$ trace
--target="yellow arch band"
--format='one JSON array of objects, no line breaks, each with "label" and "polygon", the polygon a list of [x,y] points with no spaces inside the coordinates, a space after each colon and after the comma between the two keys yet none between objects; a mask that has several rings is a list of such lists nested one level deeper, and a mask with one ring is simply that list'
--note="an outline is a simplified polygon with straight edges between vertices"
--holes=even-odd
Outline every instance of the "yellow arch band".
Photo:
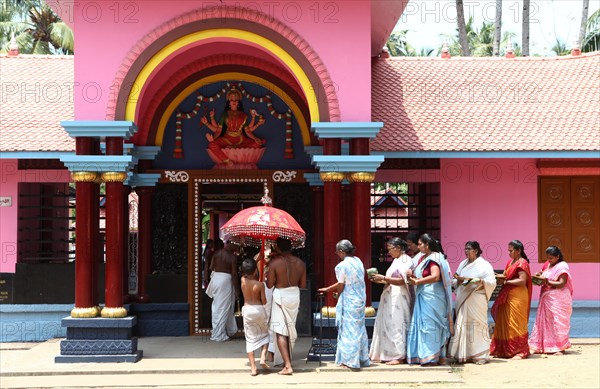
[{"label": "yellow arch band", "polygon": [[182,102],[184,100],[201,86],[221,81],[238,80],[252,82],[265,86],[268,82],[268,88],[287,103],[296,118],[300,127],[304,145],[310,145],[310,138],[309,129],[304,117],[296,103],[282,90],[273,84],[261,78],[254,76],[241,73],[221,73],[198,80],[187,87],[177,95],[165,110],[161,117],[155,138],[155,145],[161,147],[167,123],[172,114]]},{"label": "yellow arch band", "polygon": [[[211,29],[197,32],[184,36],[170,43],[164,47],[151,58],[144,66],[135,79],[134,86],[130,92],[128,98],[125,111],[125,120],[135,121],[136,110],[138,101],[138,94],[143,88],[153,71],[172,54],[183,47],[208,39],[223,38],[246,41],[263,48],[269,52],[287,66],[299,82],[308,102],[311,121],[319,122],[319,113],[317,103],[318,99],[308,77],[299,64],[288,53],[275,43],[257,34],[242,30],[232,29]],[[141,86],[136,89],[136,85]]]}]

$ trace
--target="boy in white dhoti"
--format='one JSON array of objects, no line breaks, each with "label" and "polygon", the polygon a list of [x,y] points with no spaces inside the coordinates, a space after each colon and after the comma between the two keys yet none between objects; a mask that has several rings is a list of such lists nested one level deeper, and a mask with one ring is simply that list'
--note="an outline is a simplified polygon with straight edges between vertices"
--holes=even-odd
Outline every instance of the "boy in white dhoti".
[{"label": "boy in white dhoti", "polygon": [[250,363],[252,377],[258,374],[255,361],[254,350],[261,349],[260,365],[264,368],[269,368],[265,361],[269,342],[269,335],[268,328],[269,314],[265,306],[267,303],[265,291],[265,284],[259,281],[258,278],[256,262],[251,259],[246,259],[242,264],[242,269],[243,275],[241,282],[241,287],[244,298],[244,304],[242,312],[246,342],[246,349]]}]

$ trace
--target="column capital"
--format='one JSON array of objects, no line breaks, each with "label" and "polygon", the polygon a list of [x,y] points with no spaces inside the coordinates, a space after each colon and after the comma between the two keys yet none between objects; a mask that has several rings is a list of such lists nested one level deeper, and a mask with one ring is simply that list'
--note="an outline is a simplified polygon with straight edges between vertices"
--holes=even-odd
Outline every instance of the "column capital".
[{"label": "column capital", "polygon": [[71,138],[86,137],[104,139],[107,137],[122,137],[120,138],[128,139],[138,131],[137,126],[131,121],[106,121],[101,120],[97,121],[61,121],[60,123]]},{"label": "column capital", "polygon": [[127,173],[125,172],[103,172],[101,175],[103,183],[104,182],[124,182],[127,178]]},{"label": "column capital", "polygon": [[336,172],[330,171],[332,172],[321,172],[320,175],[320,179],[324,182],[339,182],[341,183],[345,178],[345,174],[342,172]]},{"label": "column capital", "polygon": [[375,177],[375,173],[371,172],[351,172],[353,173],[348,173],[348,180],[352,183],[370,183],[374,181]]},{"label": "column capital", "polygon": [[90,182],[94,183],[97,182],[98,177],[98,173],[94,172],[80,171],[76,171],[78,172],[73,172],[72,171],[71,176],[74,182]]},{"label": "column capital", "polygon": [[316,155],[312,157],[312,161],[322,173],[326,172],[375,172],[384,160],[382,155],[331,155]]},{"label": "column capital", "polygon": [[376,136],[383,126],[383,122],[313,122],[311,125],[311,129],[319,139],[334,138],[338,138],[346,140],[354,138],[363,138],[372,139],[376,137]]},{"label": "column capital", "polygon": [[129,170],[137,163],[137,159],[131,156],[124,155],[122,156],[90,155],[61,155],[59,159],[71,172],[125,172]]},{"label": "column capital", "polygon": [[[160,146],[139,146],[135,145],[131,150],[130,154],[136,157],[140,160],[154,160],[157,155],[159,154],[161,149]],[[127,146],[128,144],[124,145]]]},{"label": "column capital", "polygon": [[154,187],[161,177],[160,173],[153,174],[147,173],[134,173],[130,176],[129,176],[125,183],[127,185],[135,188],[138,187]]}]

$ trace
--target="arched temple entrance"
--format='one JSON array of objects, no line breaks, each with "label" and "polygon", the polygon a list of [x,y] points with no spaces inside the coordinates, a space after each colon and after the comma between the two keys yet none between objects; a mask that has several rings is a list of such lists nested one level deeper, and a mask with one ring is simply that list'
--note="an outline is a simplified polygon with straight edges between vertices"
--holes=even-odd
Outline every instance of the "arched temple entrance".
[{"label": "arched temple entrance", "polygon": [[[303,189],[294,192],[311,192],[303,172],[314,172],[306,147],[320,145],[310,128],[312,122],[339,120],[339,110],[333,83],[319,57],[303,39],[287,26],[267,15],[248,10],[244,12],[232,12],[233,7],[221,7],[217,16],[213,10],[205,9],[175,18],[147,35],[153,38],[140,41],[124,61],[114,81],[114,95],[109,103],[106,115],[107,120],[124,120],[134,122],[139,130],[129,140],[137,147],[160,147],[160,152],[151,159],[140,161],[135,169],[135,175],[160,174],[159,185],[185,185],[187,196],[187,260],[184,268],[187,273],[187,301],[190,306],[190,334],[203,334],[211,325],[206,320],[206,311],[210,312],[210,306],[203,305],[202,274],[202,227],[201,218],[203,205],[215,187],[226,185],[234,197],[243,194],[247,186],[266,184],[277,201],[277,185],[300,185]],[[260,124],[252,134],[245,130],[241,137],[254,139],[260,148],[250,142],[249,147],[230,147],[229,140],[215,147],[219,134],[215,133],[211,124],[220,122],[230,108],[230,94],[238,95],[247,126]],[[166,238],[154,236],[151,241]],[[308,230],[313,226],[302,226]]]}]

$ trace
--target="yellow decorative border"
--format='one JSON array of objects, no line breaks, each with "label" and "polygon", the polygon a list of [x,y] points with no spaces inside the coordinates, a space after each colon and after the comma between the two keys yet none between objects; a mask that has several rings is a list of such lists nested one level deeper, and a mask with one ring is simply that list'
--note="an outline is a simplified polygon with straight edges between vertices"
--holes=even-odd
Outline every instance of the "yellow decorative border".
[{"label": "yellow decorative border", "polygon": [[[274,94],[278,96],[289,106],[297,120],[302,134],[304,145],[310,145],[310,131],[307,123],[298,106],[290,96],[278,87],[267,80],[254,76],[242,73],[235,73],[231,72],[206,77],[196,81],[180,92],[171,102],[165,110],[161,117],[155,139],[155,145],[161,147],[167,123],[172,114],[186,97],[202,86],[212,83],[222,81],[235,80],[253,82],[263,86],[268,89],[272,90]],[[268,84],[268,88],[264,85]]]}]

